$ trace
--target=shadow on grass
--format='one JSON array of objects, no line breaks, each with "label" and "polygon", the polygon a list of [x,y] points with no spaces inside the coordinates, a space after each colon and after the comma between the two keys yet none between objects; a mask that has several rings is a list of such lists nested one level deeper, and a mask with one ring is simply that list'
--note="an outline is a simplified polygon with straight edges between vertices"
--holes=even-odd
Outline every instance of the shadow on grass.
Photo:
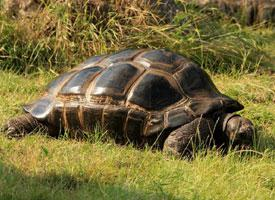
[{"label": "shadow on grass", "polygon": [[258,146],[257,149],[258,150],[261,152],[263,152],[268,149],[272,151],[275,151],[275,137],[270,135],[260,135],[257,142],[258,143],[257,146]]},{"label": "shadow on grass", "polygon": [[12,166],[9,166],[0,161],[0,199],[3,200],[19,199],[34,200],[45,200],[52,199],[56,200],[73,199],[115,199],[113,200],[122,199],[128,199],[126,200],[135,199],[177,199],[170,194],[158,193],[154,191],[143,191],[133,188],[127,187],[127,185],[117,184],[107,184],[96,180],[91,177],[75,177],[69,174],[56,174],[52,173],[41,176],[34,176],[28,175]]}]

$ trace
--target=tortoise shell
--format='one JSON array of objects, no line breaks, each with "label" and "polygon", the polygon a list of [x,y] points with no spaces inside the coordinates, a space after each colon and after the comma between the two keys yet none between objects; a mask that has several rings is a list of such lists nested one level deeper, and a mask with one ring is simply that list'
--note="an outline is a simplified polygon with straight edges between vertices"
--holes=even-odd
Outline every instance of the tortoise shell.
[{"label": "tortoise shell", "polygon": [[95,56],[90,58],[72,70],[59,76],[48,85],[45,95],[34,103],[24,106],[24,110],[36,118],[42,121],[46,121],[50,124],[55,125],[62,124],[63,127],[68,128],[86,130],[91,130],[98,122],[110,131],[121,133],[128,139],[134,139],[143,136],[148,136],[156,134],[166,129],[176,128],[189,122],[199,116],[225,112],[230,113],[240,110],[244,107],[235,100],[220,93],[204,70],[194,63],[187,59],[177,54],[165,50],[129,49],[111,55]]}]

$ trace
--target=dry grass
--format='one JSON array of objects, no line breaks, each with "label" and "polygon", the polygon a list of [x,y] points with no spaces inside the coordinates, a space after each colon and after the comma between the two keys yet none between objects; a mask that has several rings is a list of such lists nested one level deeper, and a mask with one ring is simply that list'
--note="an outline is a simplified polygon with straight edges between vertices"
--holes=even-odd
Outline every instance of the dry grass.
[{"label": "dry grass", "polygon": [[[142,47],[161,48],[166,47],[189,57],[210,70],[211,76],[220,90],[243,103],[245,107],[241,114],[251,119],[257,127],[259,138],[253,152],[242,152],[231,151],[223,157],[218,151],[199,152],[194,161],[180,160],[159,152],[154,152],[149,149],[138,150],[130,146],[119,146],[109,142],[104,143],[100,140],[84,141],[75,141],[67,138],[53,139],[39,134],[30,136],[20,140],[9,140],[0,133],[0,200],[21,199],[32,200],[63,199],[163,199],[275,199],[275,193],[275,103],[275,77],[265,73],[259,74],[259,68],[263,67],[261,60],[267,52],[274,57],[274,38],[270,37],[275,31],[265,29],[255,32],[248,28],[242,28],[223,19],[223,15],[210,10],[199,10],[191,5],[185,5],[185,10],[178,14],[172,26],[156,20],[150,12],[129,14],[128,18],[124,18],[125,13],[108,12],[105,21],[96,21],[97,14],[85,14],[76,10],[72,12],[68,7],[50,2],[36,17],[24,18],[18,21],[11,20],[2,14],[0,16],[0,66],[9,70],[0,70],[0,124],[21,113],[22,104],[29,102],[40,95],[49,81],[56,76],[58,71],[63,71],[91,55],[104,53],[128,47]],[[213,74],[214,71],[227,71],[227,74]],[[148,17],[149,21],[144,20],[143,14]],[[136,23],[136,16],[141,23]],[[24,75],[15,72],[26,72]],[[249,70],[254,73],[246,74]],[[267,40],[269,45],[265,45]]]},{"label": "dry grass", "polygon": [[191,58],[203,66],[218,71],[230,71],[234,68],[243,71],[256,71],[265,58],[265,54],[262,50],[263,40],[259,39],[260,35],[241,27],[237,24],[230,24],[229,19],[224,19],[222,14],[216,10],[206,9],[199,9],[190,4],[183,4],[180,11],[172,24],[167,24],[160,14],[151,9],[146,3],[136,6],[121,3],[123,1],[114,1],[118,4],[112,4],[107,8],[103,6],[99,8],[92,4],[79,4],[59,3],[55,1],[48,1],[41,10],[15,20],[8,17],[0,11],[0,32],[4,37],[0,37],[0,61],[1,67],[27,73],[36,71],[40,68],[47,69],[53,68],[59,71],[65,66],[70,67],[92,55],[112,52],[120,49],[136,47],[161,48],[167,48]]}]

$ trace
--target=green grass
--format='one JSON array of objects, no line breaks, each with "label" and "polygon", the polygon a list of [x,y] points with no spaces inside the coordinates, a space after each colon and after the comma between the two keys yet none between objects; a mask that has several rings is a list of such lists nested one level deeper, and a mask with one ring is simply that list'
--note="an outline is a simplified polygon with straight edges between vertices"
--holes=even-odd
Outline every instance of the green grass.
[{"label": "green grass", "polygon": [[[0,11],[0,126],[10,118],[22,113],[22,105],[35,99],[43,93],[45,87],[59,72],[64,71],[91,55],[104,53],[130,47],[168,48],[191,58],[207,69],[219,89],[224,93],[240,101],[246,107],[240,113],[254,122],[259,136],[252,152],[240,152],[232,150],[225,156],[214,150],[200,151],[193,161],[181,160],[148,148],[140,150],[130,146],[118,146],[111,141],[103,142],[97,138],[79,141],[66,138],[54,139],[38,133],[19,140],[8,140],[0,131],[0,200],[21,199],[30,200],[63,199],[178,199],[264,199],[275,199],[275,77],[263,68],[273,70],[275,65],[275,30],[271,28],[244,27],[232,23],[216,10],[206,9],[199,10],[192,5],[185,5],[172,24],[163,23],[154,12],[143,12],[130,10],[131,16],[122,10],[113,10],[104,14],[100,13],[80,14],[85,7],[72,12],[66,6],[50,3],[36,18],[10,19]],[[97,17],[106,18],[102,22]],[[45,16],[50,18],[44,20]],[[55,28],[51,29],[53,23]]]},{"label": "green grass", "polygon": [[[227,155],[223,156],[214,150],[204,156],[202,151],[193,161],[180,160],[159,152],[155,152],[149,149],[139,150],[129,146],[118,146],[111,142],[102,143],[99,139],[93,142],[72,140],[63,138],[57,140],[40,135],[29,136],[21,140],[10,140],[0,135],[0,199],[133,199],[264,199],[274,199],[275,195],[275,106],[274,102],[275,76],[251,74],[236,76],[230,76],[229,75],[212,75],[214,81],[220,90],[242,102],[245,106],[245,110],[240,113],[251,119],[257,127],[260,138],[254,150],[254,154],[241,154],[233,150]],[[43,72],[39,74],[25,76],[17,75],[12,72],[1,71],[0,90],[0,124],[4,123],[7,119],[21,113],[21,105],[34,99],[38,96],[54,74]]]},{"label": "green grass", "polygon": [[259,34],[250,30],[254,28],[242,27],[238,24],[233,24],[218,11],[210,8],[204,9],[198,9],[192,4],[183,4],[181,10],[170,25],[145,4],[138,6],[116,8],[111,6],[109,10],[101,9],[97,12],[92,12],[88,5],[80,6],[71,6],[53,1],[49,1],[44,6],[43,10],[26,17],[16,19],[9,17],[0,10],[0,64],[2,68],[28,73],[42,69],[52,69],[61,71],[64,66],[70,67],[92,55],[112,52],[124,48],[140,47],[159,48],[167,48],[186,56],[190,58],[206,68],[217,71],[231,71],[235,69],[245,72],[257,70],[260,64],[264,62],[266,57],[263,48],[265,41]]},{"label": "green grass", "polygon": [[2,162],[0,166],[1,199],[274,199],[274,160],[266,153],[258,157],[246,158],[241,158],[233,153],[224,157],[218,156],[214,153],[198,158],[191,162],[183,160],[176,160],[161,154],[148,151],[139,151],[129,147],[120,147],[108,144],[92,144],[69,141],[51,140],[41,137],[30,137],[21,141],[7,141],[1,137],[1,149],[6,149],[1,151]]}]

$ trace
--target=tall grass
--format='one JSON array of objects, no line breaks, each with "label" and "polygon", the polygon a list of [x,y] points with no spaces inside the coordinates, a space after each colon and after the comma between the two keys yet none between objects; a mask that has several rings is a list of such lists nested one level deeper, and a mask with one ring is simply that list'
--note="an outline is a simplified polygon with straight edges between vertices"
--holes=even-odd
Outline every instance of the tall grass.
[{"label": "tall grass", "polygon": [[88,0],[81,4],[73,3],[74,1],[63,3],[50,0],[41,4],[40,9],[13,19],[2,9],[0,13],[0,68],[11,69],[20,72],[29,73],[40,68],[61,71],[64,66],[71,67],[90,56],[112,52],[124,48],[166,48],[191,58],[204,67],[219,71],[230,71],[234,68],[243,71],[249,71],[257,69],[261,64],[265,55],[261,52],[262,40],[258,40],[259,35],[254,34],[236,24],[231,24],[229,19],[224,19],[219,11],[211,9],[200,9],[190,3],[179,3],[179,11],[171,24],[157,11],[158,7],[152,8],[145,0],[138,6],[135,0],[133,5],[128,1],[124,4],[119,0],[110,2],[110,6],[90,4]]},{"label": "tall grass", "polygon": [[[0,70],[0,124],[21,113],[21,105],[30,102],[42,93],[46,84],[56,75],[55,71],[64,71],[64,66],[70,67],[95,54],[109,53],[119,49],[135,47],[167,48],[191,58],[210,71],[233,71],[233,76],[221,74],[211,74],[214,82],[222,92],[238,100],[245,105],[242,115],[252,120],[260,136],[253,152],[241,153],[234,150],[223,156],[216,150],[200,151],[192,162],[177,159],[157,151],[154,152],[148,149],[138,150],[129,146],[119,146],[106,138],[106,133],[98,127],[91,133],[84,134],[85,141],[71,140],[64,136],[58,140],[41,136],[29,136],[21,140],[8,140],[0,129],[0,200],[17,199],[135,199],[275,199],[275,170],[274,166],[275,156],[275,98],[275,76],[252,74],[243,74],[237,77],[235,71],[255,71],[262,63],[264,55],[261,50],[265,41],[249,28],[244,28],[225,18],[219,11],[207,8],[200,9],[191,4],[181,4],[181,10],[170,25],[163,19],[161,14],[145,4],[141,7],[126,3],[132,1],[117,0],[108,7],[85,4],[64,4],[51,0],[47,0],[40,9],[25,16],[10,17],[4,10],[0,10],[0,68],[9,70]],[[269,46],[265,51],[274,54],[274,46],[272,46],[274,31],[270,31]],[[28,74],[24,76],[15,73],[11,70]]]}]

